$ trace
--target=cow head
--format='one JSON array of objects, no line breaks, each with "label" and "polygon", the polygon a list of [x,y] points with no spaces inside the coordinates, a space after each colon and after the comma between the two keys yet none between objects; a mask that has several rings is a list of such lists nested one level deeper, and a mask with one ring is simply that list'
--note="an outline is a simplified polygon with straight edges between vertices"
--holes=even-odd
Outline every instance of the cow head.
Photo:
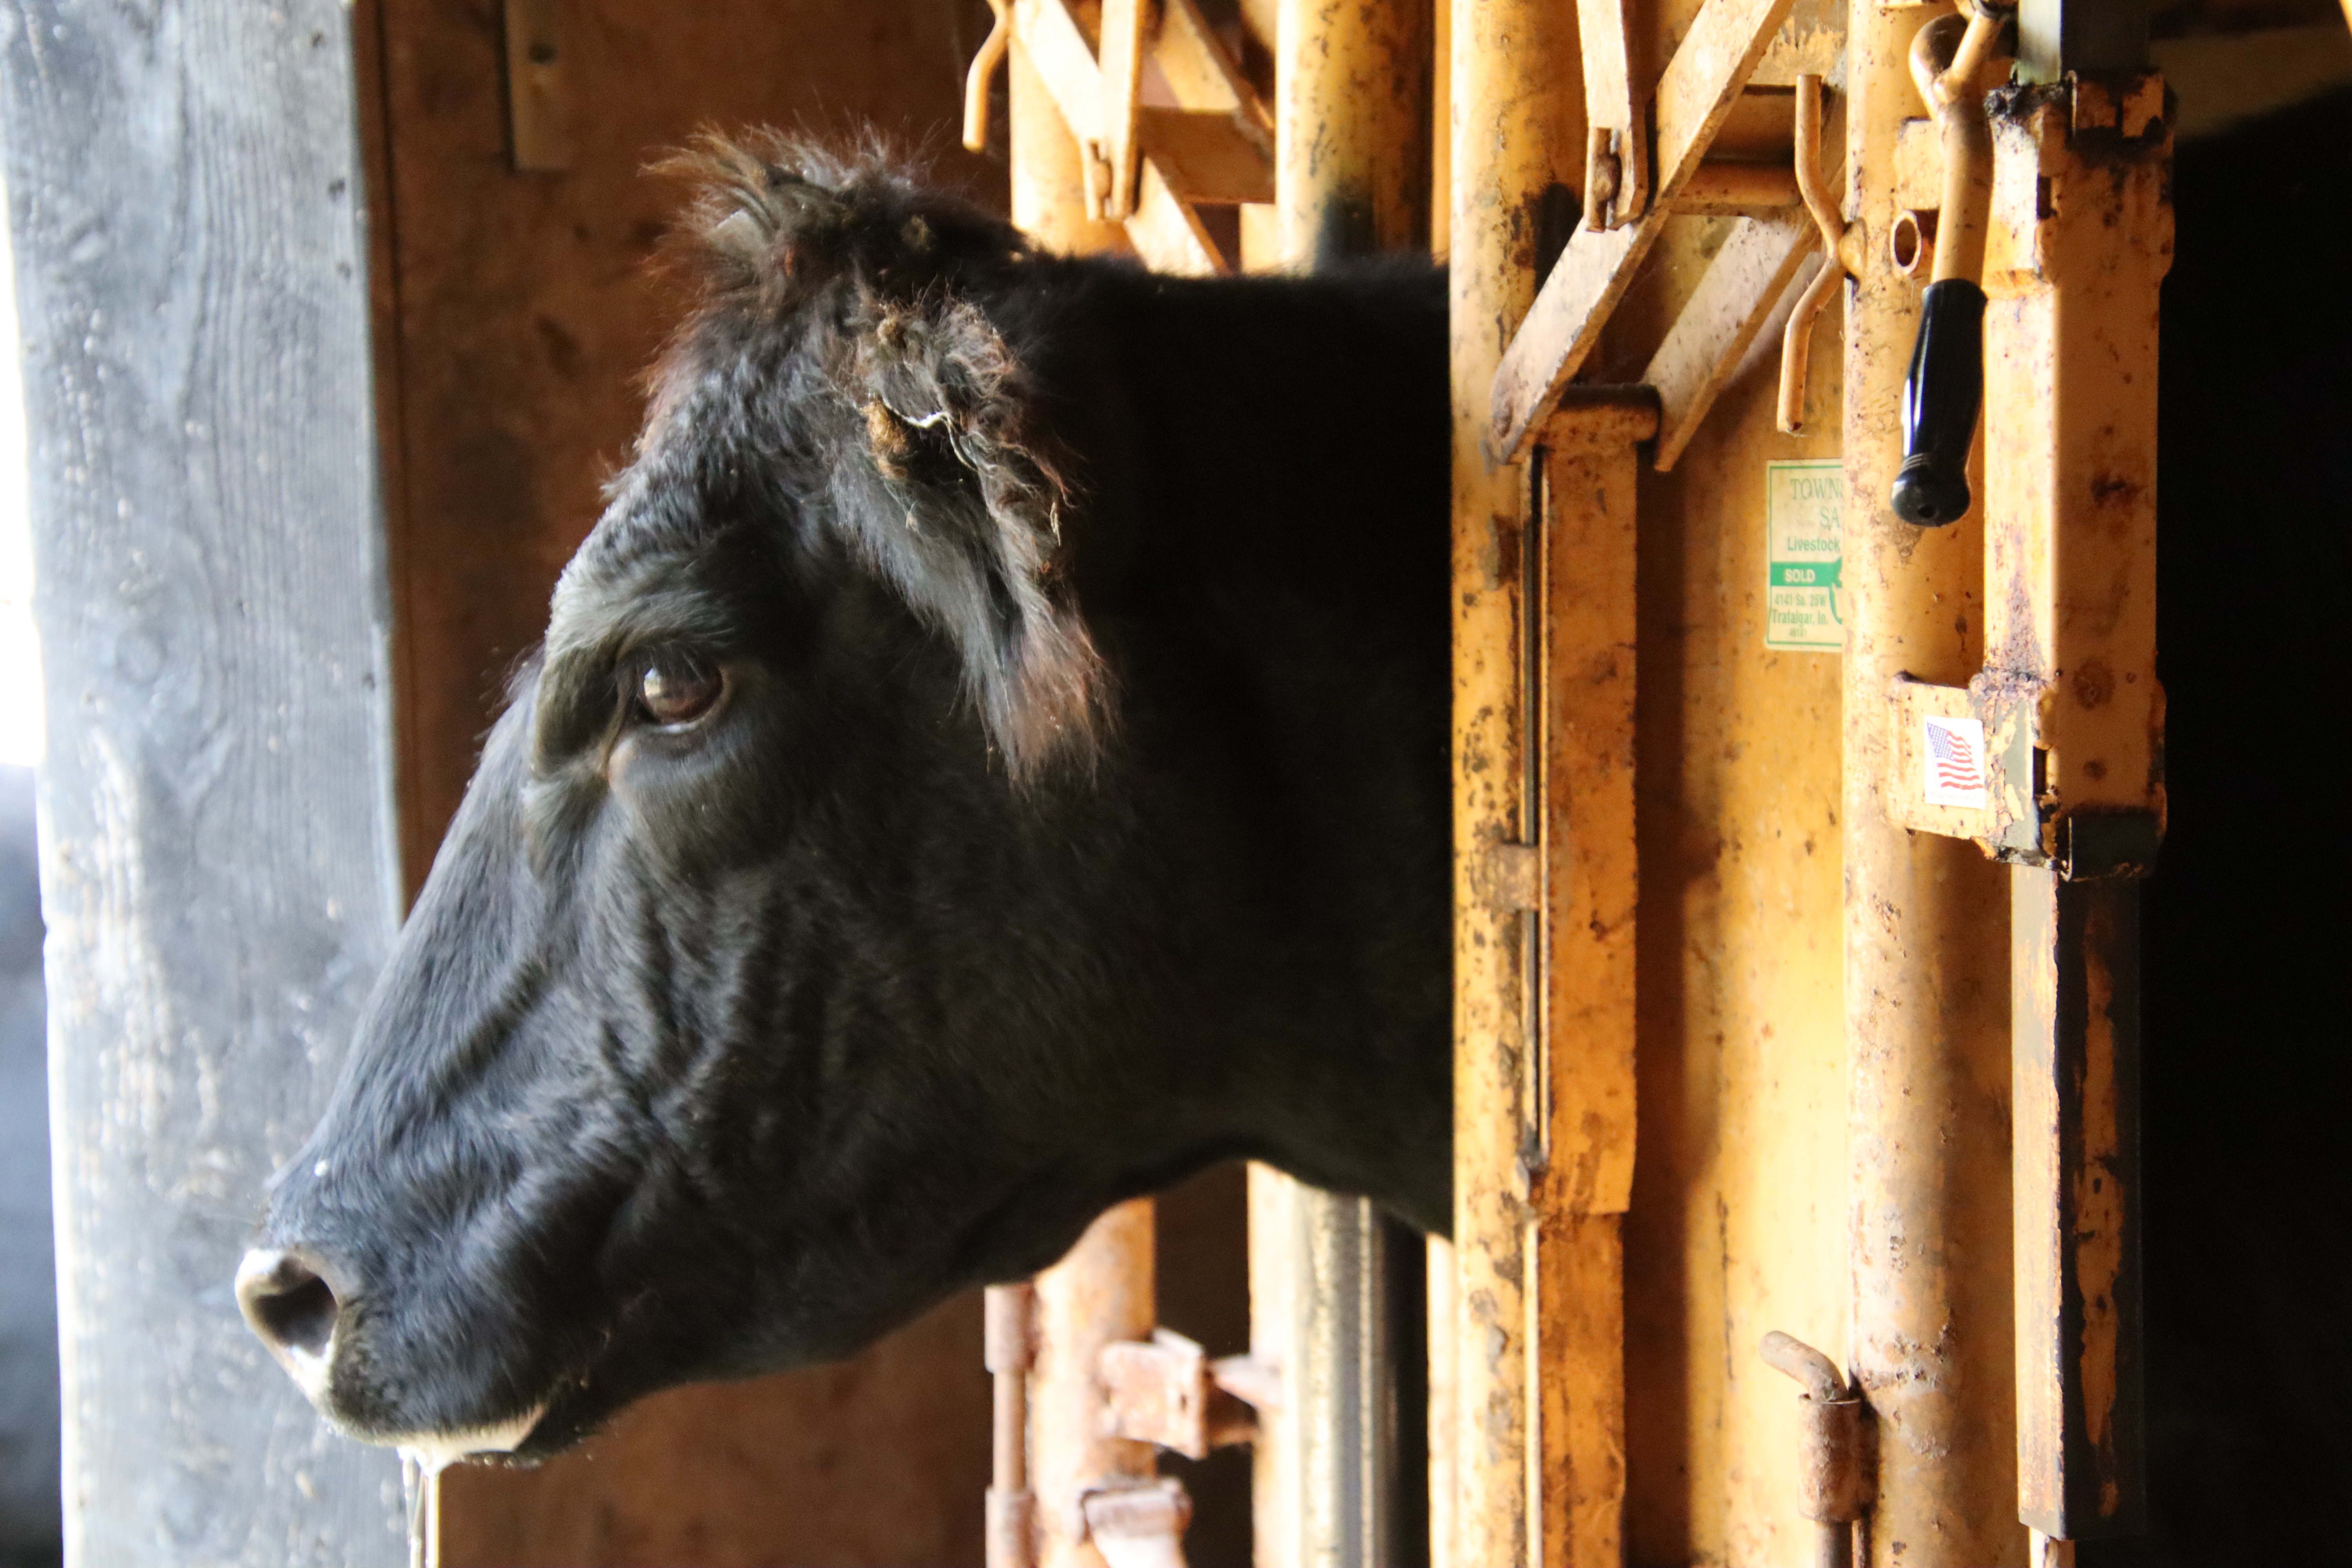
[{"label": "cow head", "polygon": [[541,657],[523,670],[360,1027],[324,1121],[276,1180],[263,1234],[238,1280],[247,1318],[322,1410],[351,1434],[443,1454],[559,1448],[636,1394],[691,1378],[740,1374],[846,1353],[960,1287],[1048,1263],[1100,1208],[1234,1147],[1199,1092],[1133,1041],[1145,1024],[1120,1012],[1151,989],[1100,955],[1151,951],[1133,889],[1155,881],[1138,792],[1100,787],[1118,764],[1103,658],[1080,613],[1087,478],[1048,437],[1085,416],[1040,368],[1042,277],[1071,265],[1029,256],[1015,231],[864,161],[782,144],[706,147],[691,235],[701,303],[662,362],[639,449],[557,590]]}]

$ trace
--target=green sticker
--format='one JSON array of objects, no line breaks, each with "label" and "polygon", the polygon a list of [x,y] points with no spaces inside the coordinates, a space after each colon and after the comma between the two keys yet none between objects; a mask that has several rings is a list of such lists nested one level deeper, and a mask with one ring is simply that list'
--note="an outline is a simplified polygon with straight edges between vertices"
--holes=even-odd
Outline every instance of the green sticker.
[{"label": "green sticker", "polygon": [[1844,640],[1841,588],[1843,468],[1837,458],[1767,463],[1767,521],[1766,646],[1777,649],[1842,650]]}]

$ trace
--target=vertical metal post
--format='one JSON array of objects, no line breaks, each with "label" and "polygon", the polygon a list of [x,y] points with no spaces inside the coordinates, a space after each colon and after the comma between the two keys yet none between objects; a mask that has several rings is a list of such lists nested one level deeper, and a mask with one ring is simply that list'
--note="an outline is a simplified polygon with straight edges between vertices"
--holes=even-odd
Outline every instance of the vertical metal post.
[{"label": "vertical metal post", "polygon": [[[1254,1352],[1284,1368],[1284,1401],[1261,1423],[1254,1506],[1257,1568],[1383,1568],[1402,1556],[1396,1524],[1421,1510],[1398,1508],[1400,1486],[1425,1483],[1399,1474],[1394,1274],[1419,1260],[1396,1255],[1385,1219],[1368,1200],[1325,1194],[1268,1169],[1251,1171]],[[1427,243],[1429,20],[1426,0],[1337,5],[1326,0],[1281,0],[1276,17],[1276,265],[1309,271],[1351,257],[1421,248]]]},{"label": "vertical metal post", "polygon": [[1090,1537],[1085,1502],[1087,1492],[1150,1483],[1156,1475],[1156,1455],[1150,1444],[1104,1435],[1108,1425],[1098,1363],[1103,1347],[1116,1342],[1149,1340],[1155,1324],[1154,1208],[1149,1198],[1120,1205],[1098,1218],[1061,1262],[1039,1274],[1035,1282],[1035,1351],[1030,1387],[1030,1476],[1039,1542],[1038,1568],[1104,1568],[1104,1558]]},{"label": "vertical metal post", "polygon": [[1397,1410],[1387,1274],[1390,1258],[1381,1214],[1366,1200],[1324,1193],[1264,1167],[1252,1168],[1253,1353],[1282,1367],[1282,1402],[1260,1419],[1253,1505],[1257,1568],[1379,1568],[1396,1560]]},{"label": "vertical metal post", "polygon": [[2172,252],[2162,81],[2129,68],[2097,78],[2070,65],[2063,82],[2022,89],[1995,100],[1992,218],[1987,250],[1987,668],[1970,686],[1973,704],[2018,780],[2001,847],[2014,857],[2011,932],[2019,1516],[2040,1538],[2054,1542],[2135,1531],[2144,1519],[2137,1144],[2138,876],[2150,868],[2163,826],[2162,698],[2155,669],[2158,294]]},{"label": "vertical metal post", "polygon": [[989,1287],[985,1292],[984,1363],[992,1379],[992,1481],[988,1491],[984,1544],[986,1568],[1034,1568],[1036,1558],[1034,1500],[1028,1475],[1028,1379],[1034,1362],[1034,1290],[1026,1282]]},{"label": "vertical metal post", "polygon": [[1497,896],[1498,868],[1529,858],[1536,829],[1523,661],[1530,606],[1522,566],[1532,492],[1528,466],[1490,464],[1484,445],[1496,367],[1537,290],[1538,220],[1556,171],[1581,167],[1582,138],[1570,133],[1575,79],[1555,68],[1576,49],[1567,7],[1537,0],[1452,0],[1450,260],[1453,404],[1455,920],[1455,1247],[1457,1267],[1454,1563],[1463,1568],[1530,1563],[1528,1342],[1529,1175],[1522,1157],[1532,1125],[1534,915],[1526,900]]},{"label": "vertical metal post", "polygon": [[1452,13],[1450,229],[1454,404],[1454,597],[1456,900],[1456,1285],[1452,1450],[1454,1564],[1587,1565],[1622,1561],[1625,1488],[1622,1216],[1630,1198],[1633,1133],[1633,718],[1634,443],[1656,432],[1655,403],[1575,400],[1526,464],[1495,464],[1483,440],[1496,371],[1574,209],[1553,173],[1583,166],[1576,37],[1565,7],[1511,2],[1458,5]]},{"label": "vertical metal post", "polygon": [[1853,1301],[1852,1369],[1879,1423],[1872,1562],[1974,1565],[2016,1560],[2021,1544],[2010,1505],[2015,1484],[2012,1418],[2005,874],[1969,843],[1907,830],[1890,818],[1886,792],[1908,782],[1894,776],[1894,687],[1899,676],[1958,685],[1981,664],[1980,531],[1972,518],[1933,531],[1899,521],[1887,500],[1899,459],[1898,396],[1918,316],[1918,288],[1892,266],[1887,237],[1895,212],[1895,133],[1917,103],[1905,60],[1915,31],[1936,12],[1853,0],[1847,38],[1849,216],[1861,225],[1860,270],[1847,297],[1844,399],[1846,645],[1843,677],[1843,857]]}]

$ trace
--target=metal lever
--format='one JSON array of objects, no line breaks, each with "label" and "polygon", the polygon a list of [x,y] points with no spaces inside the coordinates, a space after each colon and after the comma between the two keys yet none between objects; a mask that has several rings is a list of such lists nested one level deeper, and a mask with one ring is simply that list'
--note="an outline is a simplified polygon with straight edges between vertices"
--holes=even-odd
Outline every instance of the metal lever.
[{"label": "metal lever", "polygon": [[991,94],[994,76],[1005,58],[1011,38],[1010,0],[989,0],[993,19],[992,27],[969,68],[965,86],[963,144],[970,153],[986,152]]},{"label": "metal lever", "polygon": [[1992,58],[2014,6],[1969,0],[1966,14],[1940,17],[1916,35],[1910,62],[1915,86],[1939,127],[1945,168],[1942,206],[1938,213],[1933,280],[1924,293],[1920,323],[1902,396],[1905,458],[1893,486],[1892,503],[1898,517],[1916,526],[1941,526],[1958,520],[1971,504],[1965,469],[1982,397],[1984,295],[1980,284],[1990,194],[1991,137],[1977,79]]},{"label": "metal lever", "polygon": [[1902,521],[1919,526],[1942,526],[1966,513],[1971,499],[1965,471],[1980,404],[1983,374],[1982,324],[1986,298],[1979,283],[1966,278],[1934,281],[1924,292],[1920,322],[1903,391],[1901,413],[1906,453],[1891,493],[1894,509]]},{"label": "metal lever", "polygon": [[1817,1524],[1814,1568],[1852,1568],[1853,1525],[1868,1510],[1870,1484],[1864,1459],[1863,1401],[1858,1390],[1848,1385],[1834,1363],[1824,1354],[1785,1332],[1774,1330],[1764,1336],[1759,1350],[1767,1363],[1799,1382],[1804,1389],[1801,1401],[1806,1421],[1801,1468],[1801,1512]]}]

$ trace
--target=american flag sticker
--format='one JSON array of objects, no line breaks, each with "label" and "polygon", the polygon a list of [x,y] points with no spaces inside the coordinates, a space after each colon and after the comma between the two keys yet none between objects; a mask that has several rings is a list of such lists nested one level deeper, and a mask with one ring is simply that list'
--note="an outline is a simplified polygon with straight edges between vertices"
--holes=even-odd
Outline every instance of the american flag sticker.
[{"label": "american flag sticker", "polygon": [[1983,723],[1978,719],[1927,715],[1922,718],[1924,731],[1920,753],[1923,772],[1924,797],[1927,804],[1983,809],[1988,805],[1984,763],[1985,751]]}]

